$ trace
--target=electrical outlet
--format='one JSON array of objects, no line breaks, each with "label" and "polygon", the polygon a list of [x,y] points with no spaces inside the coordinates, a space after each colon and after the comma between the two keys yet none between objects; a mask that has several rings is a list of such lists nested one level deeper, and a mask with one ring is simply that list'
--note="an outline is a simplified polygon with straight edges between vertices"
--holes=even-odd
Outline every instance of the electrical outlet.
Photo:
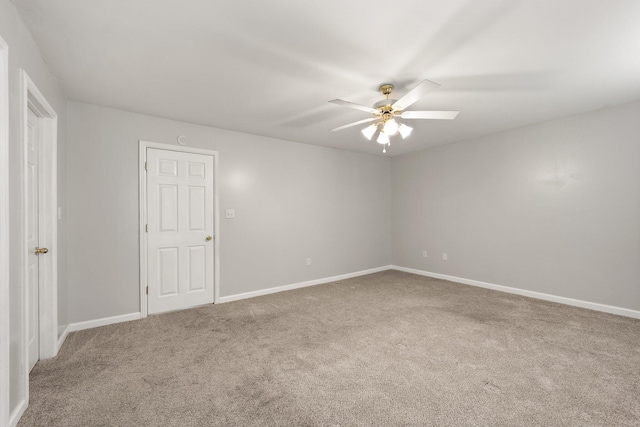
[{"label": "electrical outlet", "polygon": [[307,266],[310,266],[311,264],[311,258],[307,258],[306,262]]},{"label": "electrical outlet", "polygon": [[446,261],[447,259],[448,261],[448,257],[447,253],[442,253],[442,259]]},{"label": "electrical outlet", "polygon": [[426,250],[423,250],[422,256],[425,258],[429,257],[428,256],[428,254]]},{"label": "electrical outlet", "polygon": [[226,217],[227,219],[231,219],[235,218],[235,210],[233,209],[227,209],[226,212]]}]

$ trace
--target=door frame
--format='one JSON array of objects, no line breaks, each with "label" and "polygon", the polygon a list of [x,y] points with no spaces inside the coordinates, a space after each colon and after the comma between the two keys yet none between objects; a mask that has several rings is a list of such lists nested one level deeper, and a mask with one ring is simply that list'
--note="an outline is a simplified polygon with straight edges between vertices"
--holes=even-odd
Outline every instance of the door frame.
[{"label": "door frame", "polygon": [[26,193],[28,178],[27,167],[28,121],[28,109],[31,108],[41,120],[42,144],[39,148],[39,205],[38,209],[39,219],[39,240],[49,249],[49,253],[39,261],[39,359],[52,358],[58,353],[58,316],[57,269],[58,265],[57,246],[57,114],[29,76],[25,70],[21,70],[21,96],[22,104],[21,114],[22,136],[22,186],[21,190],[22,206],[21,231],[23,248],[21,257],[22,271],[23,339],[22,345],[24,362],[23,370],[27,402],[28,400],[28,359],[27,338],[29,317],[28,292],[26,285],[28,272],[27,259],[28,251],[33,249],[26,247],[27,237],[27,200]]},{"label": "door frame", "polygon": [[9,423],[10,390],[9,377],[10,366],[9,362],[10,352],[10,311],[9,300],[10,296],[9,283],[9,195],[9,175],[8,171],[9,165],[8,155],[9,141],[9,104],[8,75],[8,46],[0,35],[0,426]]},{"label": "door frame", "polygon": [[214,180],[214,207],[213,211],[214,219],[214,304],[219,301],[220,264],[220,232],[218,178],[218,166],[219,152],[212,150],[196,148],[139,140],[139,254],[140,276],[140,307],[141,319],[148,316],[148,300],[146,292],[147,280],[148,275],[147,270],[147,252],[148,252],[145,228],[147,221],[147,182],[145,170],[146,156],[146,152],[147,148],[158,149],[186,153],[210,155],[213,156],[214,164],[213,178]]}]

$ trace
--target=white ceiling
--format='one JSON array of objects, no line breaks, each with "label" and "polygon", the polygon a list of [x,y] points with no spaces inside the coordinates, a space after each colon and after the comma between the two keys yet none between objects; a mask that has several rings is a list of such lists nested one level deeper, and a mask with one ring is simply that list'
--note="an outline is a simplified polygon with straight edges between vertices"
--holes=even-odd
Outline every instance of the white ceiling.
[{"label": "white ceiling", "polygon": [[70,99],[183,121],[283,139],[381,155],[381,146],[362,137],[358,127],[331,133],[329,129],[369,116],[365,113],[327,103],[335,97],[370,106],[382,97],[376,90],[381,83],[396,84],[396,99],[426,78],[443,85],[409,108],[415,110],[461,110],[455,121],[412,121],[415,133],[406,140],[393,139],[389,156],[640,99],[640,0],[448,0],[368,1],[326,0],[313,2],[296,0],[254,1],[168,0],[13,0]]}]

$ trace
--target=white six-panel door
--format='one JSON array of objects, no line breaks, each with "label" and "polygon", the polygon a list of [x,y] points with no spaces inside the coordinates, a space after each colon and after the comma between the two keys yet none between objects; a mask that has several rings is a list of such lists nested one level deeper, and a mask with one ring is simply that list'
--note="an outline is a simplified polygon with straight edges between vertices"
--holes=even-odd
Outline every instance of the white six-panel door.
[{"label": "white six-panel door", "polygon": [[28,108],[27,127],[27,187],[26,191],[27,205],[27,222],[26,226],[27,238],[27,283],[26,295],[28,307],[27,332],[27,344],[29,371],[34,367],[39,358],[39,258],[35,252],[35,248],[39,246],[39,172],[40,136],[39,119],[32,110]]},{"label": "white six-panel door", "polygon": [[214,295],[214,156],[147,148],[147,219],[148,223],[147,240],[147,257],[148,313],[150,314],[213,303]]}]

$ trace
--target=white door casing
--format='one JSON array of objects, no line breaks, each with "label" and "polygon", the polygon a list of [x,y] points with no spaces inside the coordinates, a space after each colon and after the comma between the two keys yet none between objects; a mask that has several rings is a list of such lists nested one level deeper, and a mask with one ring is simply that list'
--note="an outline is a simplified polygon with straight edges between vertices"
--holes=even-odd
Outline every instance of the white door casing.
[{"label": "white door casing", "polygon": [[27,150],[26,173],[27,184],[26,188],[27,210],[26,215],[27,221],[26,225],[27,235],[27,267],[26,296],[28,308],[27,335],[28,371],[32,370],[39,358],[39,257],[35,252],[35,248],[39,246],[39,223],[40,219],[39,210],[39,173],[41,141],[39,119],[30,107],[27,118]]},{"label": "white door casing", "polygon": [[[15,426],[28,405],[29,397],[29,368],[33,362],[28,346],[30,335],[34,330],[29,326],[35,324],[31,313],[36,310],[39,328],[38,359],[54,357],[57,353],[61,342],[59,338],[57,308],[57,154],[57,114],[24,69],[20,71],[21,96],[21,109],[20,113],[21,131],[21,220],[19,224],[21,240],[19,261],[21,269],[20,282],[21,321],[19,333],[21,337],[19,344],[19,379],[20,387],[12,387],[11,392],[17,395],[10,398],[18,402],[11,410],[9,424]],[[37,238],[40,245],[48,248],[48,254],[38,258],[38,303],[35,309],[29,295],[36,292],[29,289],[29,273],[31,262],[31,255],[36,249],[31,246],[28,227],[29,221],[29,189],[30,185],[29,166],[30,126],[37,124],[39,144],[38,169],[37,225],[38,229]],[[29,116],[33,112],[38,117],[37,123]]]},{"label": "white door casing", "polygon": [[10,295],[9,286],[9,172],[8,145],[9,133],[9,100],[8,77],[8,53],[9,47],[0,35],[0,425],[7,425],[10,415],[10,381],[9,372],[11,368],[9,359],[10,351],[10,308],[9,301]]},{"label": "white door casing", "polygon": [[147,246],[147,262],[148,310],[149,314],[214,303],[214,155],[190,153],[153,148],[146,148],[146,167],[147,224],[146,228]]}]

